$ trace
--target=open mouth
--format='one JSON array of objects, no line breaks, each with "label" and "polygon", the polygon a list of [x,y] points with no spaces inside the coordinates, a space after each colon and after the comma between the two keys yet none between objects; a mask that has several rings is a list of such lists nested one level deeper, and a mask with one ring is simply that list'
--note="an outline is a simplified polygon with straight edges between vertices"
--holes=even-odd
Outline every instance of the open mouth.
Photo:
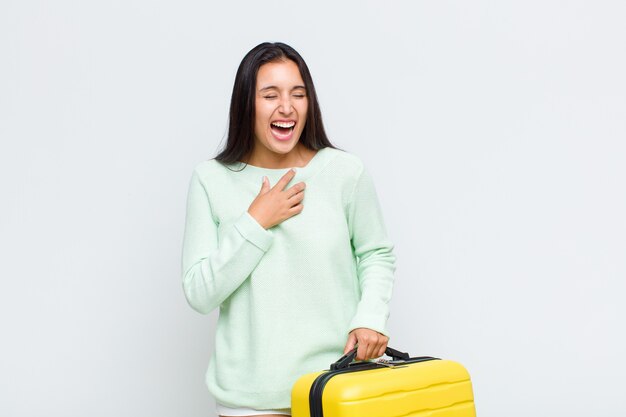
[{"label": "open mouth", "polygon": [[276,121],[271,123],[271,129],[272,133],[277,139],[282,140],[287,140],[291,139],[292,135],[295,125],[295,121],[281,122]]}]

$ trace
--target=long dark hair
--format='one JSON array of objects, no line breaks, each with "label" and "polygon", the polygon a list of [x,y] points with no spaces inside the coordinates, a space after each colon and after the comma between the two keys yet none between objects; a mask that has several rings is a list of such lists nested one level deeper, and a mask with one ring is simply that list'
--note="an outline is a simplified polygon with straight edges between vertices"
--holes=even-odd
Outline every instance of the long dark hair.
[{"label": "long dark hair", "polygon": [[304,82],[308,99],[308,106],[306,124],[298,141],[311,150],[317,150],[327,147],[338,148],[331,144],[324,130],[320,108],[312,78],[305,62],[298,52],[288,45],[280,42],[265,42],[258,45],[248,52],[241,62],[237,71],[233,88],[230,106],[228,136],[225,148],[213,158],[225,164],[230,164],[239,161],[253,149],[254,145],[255,101],[258,69],[264,64],[284,60],[290,60],[297,64],[301,76]]}]

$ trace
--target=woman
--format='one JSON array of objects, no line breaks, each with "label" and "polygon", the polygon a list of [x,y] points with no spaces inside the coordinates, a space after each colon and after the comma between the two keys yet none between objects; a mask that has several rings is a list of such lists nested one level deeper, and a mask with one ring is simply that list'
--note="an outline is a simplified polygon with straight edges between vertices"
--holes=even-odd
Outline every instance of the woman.
[{"label": "woman", "polygon": [[226,148],[212,160],[200,162],[194,169],[189,186],[182,258],[183,290],[190,306],[204,315],[219,307],[214,351],[206,374],[206,384],[216,400],[219,416],[290,415],[291,386],[302,374],[326,369],[343,354],[357,346],[357,361],[383,356],[389,338],[386,328],[396,259],[386,231],[373,182],[359,157],[332,146],[325,133],[314,86],[307,65],[294,49],[284,43],[262,43],[251,50],[243,59],[237,72],[231,101],[228,137]]}]

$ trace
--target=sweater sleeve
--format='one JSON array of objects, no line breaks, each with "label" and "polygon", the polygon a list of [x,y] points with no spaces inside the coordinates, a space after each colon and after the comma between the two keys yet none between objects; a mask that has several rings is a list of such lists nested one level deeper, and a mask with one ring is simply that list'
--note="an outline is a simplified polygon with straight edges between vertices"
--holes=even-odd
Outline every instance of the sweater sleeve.
[{"label": "sweater sleeve", "polygon": [[217,307],[235,291],[253,271],[273,242],[273,232],[265,229],[245,210],[237,218],[233,224],[229,225],[227,230],[221,232],[218,239],[218,226],[215,221],[207,191],[196,169],[192,174],[188,191],[182,254],[182,284],[186,300],[192,308],[202,314],[207,314]]},{"label": "sweater sleeve", "polygon": [[393,252],[394,246],[388,238],[381,209],[373,181],[367,169],[363,166],[347,207],[348,222],[351,240],[354,252],[357,257],[357,274],[361,291],[361,298],[357,306],[357,311],[349,326],[348,332],[360,327],[368,328],[389,336],[386,325],[389,314],[389,304],[392,294],[396,258]]}]

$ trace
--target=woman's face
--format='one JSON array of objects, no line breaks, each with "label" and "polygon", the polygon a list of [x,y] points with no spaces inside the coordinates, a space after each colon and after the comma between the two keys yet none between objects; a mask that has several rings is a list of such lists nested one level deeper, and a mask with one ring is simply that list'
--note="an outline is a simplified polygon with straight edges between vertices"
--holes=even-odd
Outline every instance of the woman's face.
[{"label": "woman's face", "polygon": [[305,86],[296,63],[290,60],[264,64],[259,69],[257,76],[256,95],[255,104],[256,108],[255,117],[255,145],[262,145],[272,152],[285,154],[292,150],[298,142],[305,125],[308,107],[308,101]]}]

